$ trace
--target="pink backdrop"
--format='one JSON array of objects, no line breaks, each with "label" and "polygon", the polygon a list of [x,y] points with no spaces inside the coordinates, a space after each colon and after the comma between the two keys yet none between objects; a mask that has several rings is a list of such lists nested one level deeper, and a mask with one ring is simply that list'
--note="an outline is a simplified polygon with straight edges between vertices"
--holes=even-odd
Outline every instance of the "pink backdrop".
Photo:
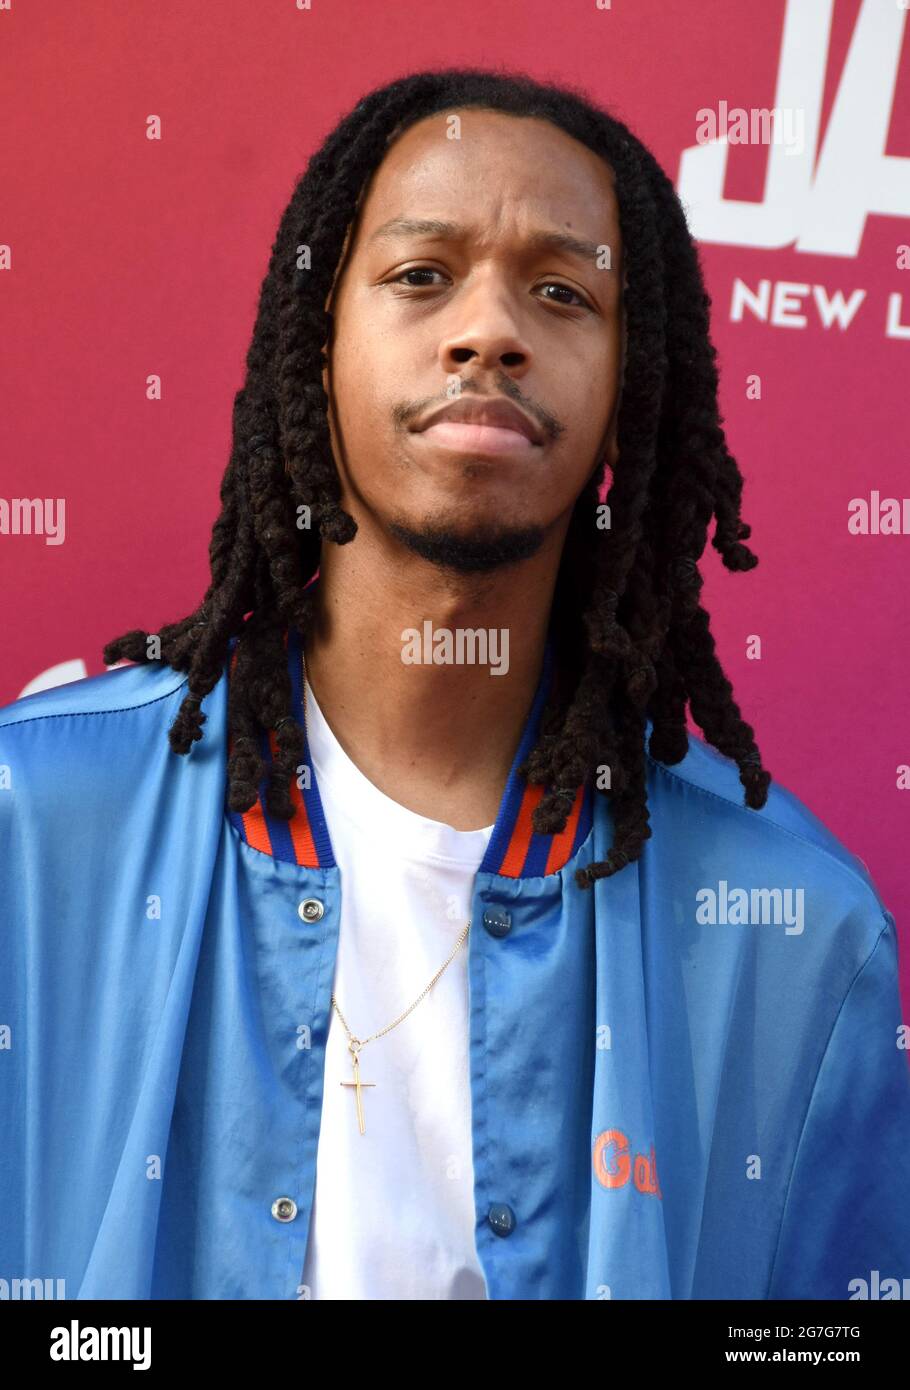
[{"label": "pink backdrop", "polygon": [[[0,9],[0,150],[2,297],[1,498],[65,499],[63,544],[39,535],[0,534],[4,626],[0,702],[34,687],[101,671],[104,641],[135,625],[155,629],[192,608],[207,585],[207,544],[229,447],[231,412],[276,223],[311,150],[368,88],[424,66],[500,65],[579,85],[633,126],[675,181],[700,244],[712,299],[728,440],[746,478],[744,509],[761,565],[749,575],[728,575],[708,547],[705,591],[722,659],[773,776],[803,799],[869,867],[900,928],[905,1015],[910,1016],[909,788],[900,788],[899,767],[910,763],[908,577],[909,534],[850,534],[850,499],[910,495],[907,455],[910,296],[910,188],[910,58],[902,0],[784,0],[734,7],[725,0],[523,0],[491,6],[480,0],[310,0],[182,0],[73,5],[65,0]],[[786,145],[704,143],[702,110],[779,108],[793,119]],[[146,399],[148,375],[162,376],[162,400]],[[148,116],[161,117],[162,139],[146,138]],[[747,658],[749,637],[761,637],[761,660]]]}]

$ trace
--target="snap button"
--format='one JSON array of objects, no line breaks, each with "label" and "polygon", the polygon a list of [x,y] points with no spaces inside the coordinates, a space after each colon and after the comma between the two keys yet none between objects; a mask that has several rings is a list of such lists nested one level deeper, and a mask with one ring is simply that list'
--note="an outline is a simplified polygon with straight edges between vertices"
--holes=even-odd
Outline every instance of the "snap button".
[{"label": "snap button", "polygon": [[319,920],[324,914],[324,905],[321,900],[313,898],[309,898],[301,901],[298,907],[298,913],[302,920],[309,922],[313,922]]},{"label": "snap button", "polygon": [[482,920],[485,928],[493,936],[499,938],[506,936],[511,929],[511,915],[503,909],[495,908],[489,908],[484,911]]},{"label": "snap button", "polygon": [[506,1204],[493,1204],[490,1209],[488,1216],[489,1223],[496,1234],[503,1236],[509,1235],[514,1228],[516,1223],[513,1210]]},{"label": "snap button", "polygon": [[296,1203],[289,1197],[280,1197],[273,1202],[271,1209],[272,1215],[278,1220],[284,1222],[290,1222],[296,1217],[297,1211]]}]

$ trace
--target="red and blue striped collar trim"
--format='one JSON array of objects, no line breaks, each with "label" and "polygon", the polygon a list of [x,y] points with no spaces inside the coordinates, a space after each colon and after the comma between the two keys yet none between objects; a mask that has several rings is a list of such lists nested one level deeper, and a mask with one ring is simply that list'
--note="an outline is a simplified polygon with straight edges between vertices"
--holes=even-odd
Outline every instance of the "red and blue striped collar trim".
[{"label": "red and blue striped collar trim", "polygon": [[541,784],[525,784],[517,769],[529,755],[537,739],[541,720],[554,676],[554,640],[549,634],[545,646],[542,670],[534,700],[510,771],[498,814],[480,871],[512,878],[524,878],[556,873],[574,857],[589,833],[592,825],[593,797],[590,785],[579,786],[564,830],[555,834],[539,834],[532,829],[531,814],[546,792]]},{"label": "red and blue striped collar trim", "polygon": [[[575,857],[591,830],[593,817],[593,791],[589,783],[579,787],[564,830],[551,835],[534,832],[530,817],[546,791],[542,785],[525,784],[517,769],[533,749],[554,673],[554,642],[548,635],[540,680],[510,771],[492,834],[479,871],[511,878],[525,878],[556,873]],[[269,814],[265,804],[266,778],[260,783],[256,803],[246,813],[225,809],[239,836],[254,849],[302,867],[330,869],[336,862],[305,734],[303,765],[310,775],[299,779],[310,784],[301,788],[293,777],[290,790],[295,812],[290,821]],[[303,727],[302,680],[302,645],[300,631],[292,625],[285,635],[294,716]],[[259,749],[267,765],[278,751],[275,731],[259,731]],[[236,637],[231,639],[227,668],[228,680],[236,662]]]},{"label": "red and blue striped collar trim", "polygon": [[[254,849],[302,867],[321,868],[335,866],[335,860],[313,767],[310,760],[308,741],[305,736],[302,770],[309,768],[311,776],[299,778],[306,784],[301,788],[296,777],[291,779],[290,794],[295,813],[289,821],[269,813],[266,804],[267,777],[261,779],[255,804],[247,812],[236,812],[227,806],[227,814],[241,838]],[[302,679],[302,645],[299,630],[292,626],[285,634],[284,640],[292,689],[292,714],[303,726]],[[269,766],[278,750],[276,732],[259,729],[258,734],[259,752]],[[228,680],[236,663],[236,648],[238,637],[233,637],[229,643]],[[229,755],[233,748],[233,738],[229,738]]]}]

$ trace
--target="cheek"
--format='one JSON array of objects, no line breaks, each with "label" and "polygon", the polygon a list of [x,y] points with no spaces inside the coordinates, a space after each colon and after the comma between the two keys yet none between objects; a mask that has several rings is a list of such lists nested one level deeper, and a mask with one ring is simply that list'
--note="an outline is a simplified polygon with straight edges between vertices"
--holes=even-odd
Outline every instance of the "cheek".
[{"label": "cheek", "polygon": [[329,421],[335,420],[345,436],[356,421],[356,411],[352,408],[358,400],[357,377],[351,352],[343,341],[336,341],[332,349],[330,364],[323,374],[324,385],[329,399]]},{"label": "cheek", "polygon": [[386,454],[391,425],[391,398],[394,394],[390,364],[383,355],[376,356],[358,335],[356,346],[338,342],[334,345],[326,387],[328,398],[327,414],[331,445],[337,466],[363,478],[365,471],[372,475],[380,471]]},{"label": "cheek", "polygon": [[611,325],[599,327],[595,335],[587,339],[580,339],[571,352],[548,351],[547,359],[556,369],[556,375],[551,379],[554,387],[554,405],[564,410],[566,423],[573,418],[577,423],[598,412],[609,413],[619,380],[620,345],[614,329]]},{"label": "cheek", "polygon": [[342,420],[352,413],[351,407],[354,402],[359,412],[367,411],[376,386],[388,375],[389,343],[384,341],[374,316],[365,312],[356,301],[346,301],[336,323],[331,352],[330,375],[335,398],[335,408]]},{"label": "cheek", "polygon": [[619,385],[619,359],[611,352],[606,354],[590,371],[579,375],[575,404],[585,435],[596,442],[602,437],[608,426],[617,401]]}]

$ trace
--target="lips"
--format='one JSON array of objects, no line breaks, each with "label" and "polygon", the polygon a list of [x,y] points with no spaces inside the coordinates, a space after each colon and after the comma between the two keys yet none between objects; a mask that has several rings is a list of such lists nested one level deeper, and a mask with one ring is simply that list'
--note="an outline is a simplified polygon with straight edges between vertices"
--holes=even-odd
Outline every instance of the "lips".
[{"label": "lips", "polygon": [[[541,433],[534,421],[510,401],[502,397],[474,397],[458,397],[430,412],[412,428],[412,432],[421,433],[438,425],[481,427],[491,431],[489,439],[500,433],[504,436],[510,432],[521,436],[532,444],[539,445],[543,442]],[[468,431],[451,430],[447,433],[468,435]]]}]

